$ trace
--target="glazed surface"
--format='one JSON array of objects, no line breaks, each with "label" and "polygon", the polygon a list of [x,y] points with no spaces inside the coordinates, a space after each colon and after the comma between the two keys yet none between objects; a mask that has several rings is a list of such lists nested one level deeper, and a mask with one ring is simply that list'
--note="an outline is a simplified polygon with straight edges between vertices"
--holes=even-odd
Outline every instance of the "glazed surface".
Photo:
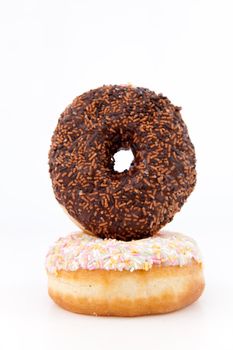
[{"label": "glazed surface", "polygon": [[59,271],[94,270],[108,270],[128,271],[143,270],[148,271],[154,266],[183,266],[191,264],[194,261],[201,264],[201,256],[198,248],[194,240],[189,237],[179,233],[167,232],[161,232],[157,235],[148,238],[126,242],[113,239],[103,239],[89,235],[83,232],[78,232],[59,239],[50,249],[46,257],[46,268],[49,273],[55,274]]}]

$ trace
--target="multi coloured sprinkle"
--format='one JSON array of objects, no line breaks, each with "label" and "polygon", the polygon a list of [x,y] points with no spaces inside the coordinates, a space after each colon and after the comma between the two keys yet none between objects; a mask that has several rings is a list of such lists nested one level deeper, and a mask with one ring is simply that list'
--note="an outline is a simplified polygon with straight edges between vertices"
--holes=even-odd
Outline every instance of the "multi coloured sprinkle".
[{"label": "multi coloured sprinkle", "polygon": [[46,268],[49,273],[57,274],[55,273],[60,270],[71,271],[75,271],[81,269],[94,270],[98,269],[109,270],[125,270],[129,271],[140,270],[149,270],[153,265],[170,266],[181,266],[190,264],[193,259],[198,262],[202,262],[199,250],[194,240],[180,233],[162,232],[155,236],[139,240],[134,240],[126,242],[113,239],[103,239],[92,236],[82,232],[78,232],[59,239],[49,251],[46,257]]}]

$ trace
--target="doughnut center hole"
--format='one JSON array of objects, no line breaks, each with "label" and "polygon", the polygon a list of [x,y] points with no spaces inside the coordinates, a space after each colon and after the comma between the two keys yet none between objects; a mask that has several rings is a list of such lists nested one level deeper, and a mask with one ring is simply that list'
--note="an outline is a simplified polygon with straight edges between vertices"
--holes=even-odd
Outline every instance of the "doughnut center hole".
[{"label": "doughnut center hole", "polygon": [[123,149],[121,150],[120,150],[113,155],[114,161],[114,171],[118,172],[122,172],[129,169],[134,159],[134,156],[131,150],[132,149],[126,149],[128,150]]}]

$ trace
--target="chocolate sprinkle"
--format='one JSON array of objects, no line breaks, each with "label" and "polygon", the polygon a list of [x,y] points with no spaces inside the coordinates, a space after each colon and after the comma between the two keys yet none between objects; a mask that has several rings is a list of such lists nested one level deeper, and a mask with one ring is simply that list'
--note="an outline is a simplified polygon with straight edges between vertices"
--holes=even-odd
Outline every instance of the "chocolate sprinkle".
[{"label": "chocolate sprinkle", "polygon": [[[126,241],[133,239],[139,239],[151,236],[157,232],[166,224],[171,221],[176,212],[178,212],[194,188],[196,180],[195,161],[195,151],[188,134],[187,128],[181,116],[179,107],[175,107],[166,97],[144,88],[125,86],[110,85],[91,90],[76,98],[61,115],[52,138],[52,142],[49,154],[49,166],[54,192],[59,203],[65,207],[70,215],[80,223],[85,229],[102,238],[114,238]],[[129,169],[120,173],[114,170],[114,154],[121,149],[131,149],[134,155],[134,159]]]}]

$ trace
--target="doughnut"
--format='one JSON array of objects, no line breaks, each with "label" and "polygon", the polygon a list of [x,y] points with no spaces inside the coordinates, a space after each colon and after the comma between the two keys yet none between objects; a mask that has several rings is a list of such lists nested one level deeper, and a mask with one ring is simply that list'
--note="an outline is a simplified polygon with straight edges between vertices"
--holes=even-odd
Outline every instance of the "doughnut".
[{"label": "doughnut", "polygon": [[[176,212],[178,212],[194,188],[196,180],[195,160],[195,151],[189,137],[187,128],[180,114],[180,108],[173,105],[167,97],[144,88],[128,86],[110,85],[91,90],[76,98],[65,110],[61,115],[53,135],[49,155],[49,170],[56,199],[82,229],[101,238],[109,238],[127,241],[134,239],[141,239],[152,236],[156,233],[166,224],[171,221]],[[131,149],[135,157],[128,170],[121,172],[114,171],[114,154],[122,149]]]},{"label": "doughnut", "polygon": [[204,281],[201,256],[195,241],[184,235],[172,232],[160,232],[151,237],[138,240],[126,241],[121,241],[113,239],[104,239],[89,235],[82,231],[59,239],[50,249],[46,257],[46,268],[48,276],[48,291],[50,296],[58,305],[67,310],[82,314],[109,316],[136,316],[166,313],[180,309],[192,303],[199,298],[204,288]]}]

